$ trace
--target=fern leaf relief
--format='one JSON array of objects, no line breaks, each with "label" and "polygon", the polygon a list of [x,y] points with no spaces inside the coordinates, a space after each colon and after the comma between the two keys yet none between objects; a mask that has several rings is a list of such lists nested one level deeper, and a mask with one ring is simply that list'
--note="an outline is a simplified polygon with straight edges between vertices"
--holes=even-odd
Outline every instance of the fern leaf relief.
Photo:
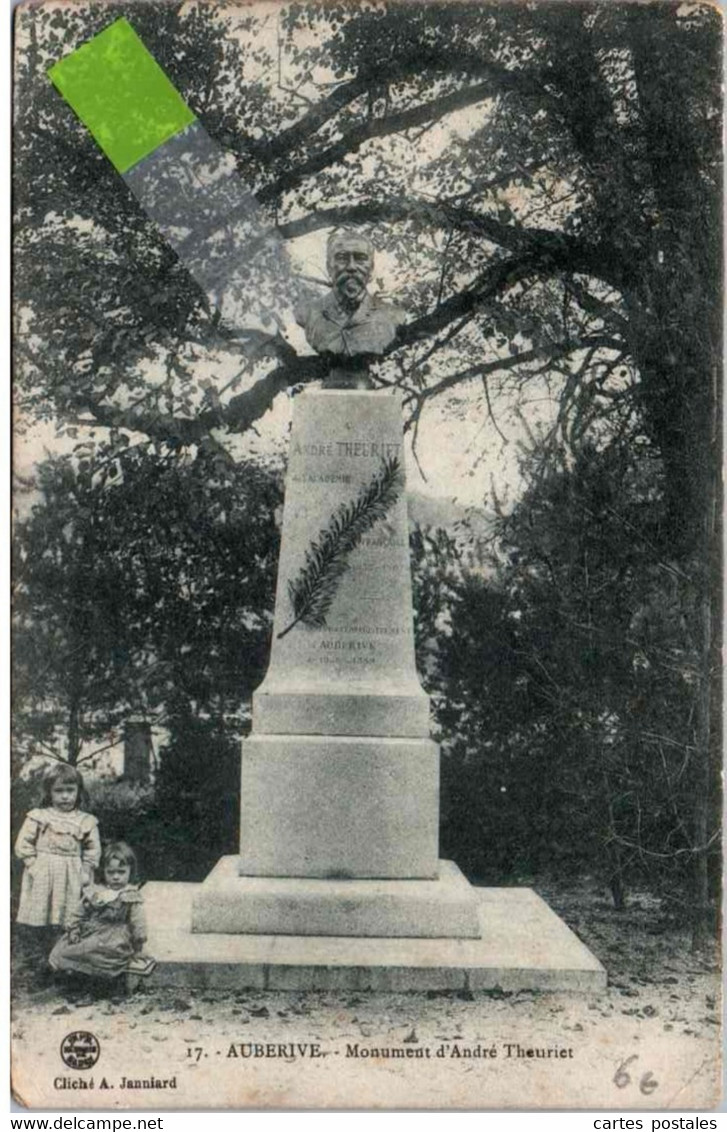
[{"label": "fern leaf relief", "polygon": [[324,627],[330,608],[343,576],[348,568],[350,554],[360,543],[361,539],[380,519],[384,518],[398,499],[405,483],[399,459],[392,457],[383,460],[380,468],[369,483],[364,486],[355,500],[340,505],[325,528],[321,530],[306,552],[304,563],[298,575],[288,583],[288,593],[295,618],[277,635],[280,640],[298,623],[314,629]]}]

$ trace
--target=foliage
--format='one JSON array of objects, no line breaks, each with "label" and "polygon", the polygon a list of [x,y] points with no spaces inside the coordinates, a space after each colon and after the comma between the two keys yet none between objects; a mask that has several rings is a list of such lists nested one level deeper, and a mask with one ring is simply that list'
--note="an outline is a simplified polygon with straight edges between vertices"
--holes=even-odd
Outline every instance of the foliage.
[{"label": "foliage", "polygon": [[[668,556],[660,462],[634,459],[632,450],[616,444],[602,451],[585,446],[571,467],[544,471],[509,515],[501,517],[490,578],[464,571],[453,587],[448,614],[451,631],[439,639],[434,683],[443,745],[443,846],[475,874],[487,877],[589,867],[600,871],[621,906],[628,882],[647,880],[676,898],[692,890],[694,861],[706,851],[717,875],[719,813],[715,802],[707,847],[694,844],[694,779],[700,755],[692,706],[694,685],[699,679],[699,648],[692,631],[699,588]],[[719,797],[718,782],[711,781],[713,797]]]},{"label": "foliage", "polygon": [[105,554],[101,548],[106,539],[105,526],[92,501],[94,490],[84,473],[77,473],[69,460],[51,460],[38,469],[39,500],[28,519],[18,522],[14,544],[15,684],[14,715],[16,743],[33,753],[58,753],[57,730],[62,727],[69,760],[76,763],[84,741],[99,740],[120,723],[134,696],[132,660],[139,660],[140,639],[123,624],[122,604],[130,600],[124,589],[124,559],[119,553]]},{"label": "foliage", "polygon": [[443,529],[417,524],[410,532],[409,543],[413,590],[415,644],[417,669],[427,691],[432,695],[437,695],[437,682],[434,677],[439,660],[440,641],[451,636],[451,608],[459,596],[463,565],[463,554],[459,540]]},{"label": "foliage", "polygon": [[[23,750],[64,751],[73,763],[81,756],[82,745],[104,738],[132,713],[161,723],[182,709],[195,715],[238,713],[264,672],[270,631],[278,537],[274,519],[281,495],[277,476],[257,465],[232,462],[201,450],[195,460],[127,444],[120,437],[92,460],[50,459],[38,468],[39,498],[28,517],[17,522],[15,541],[15,736]],[[58,748],[58,729],[65,731],[65,742]]]},{"label": "foliage", "polygon": [[[169,741],[160,751],[156,791],[155,830],[152,835],[157,843],[163,841],[166,848],[166,868],[162,875],[188,880],[202,880],[222,855],[237,853],[239,844],[240,774],[240,744],[234,730],[220,718],[200,719],[182,713],[171,722]],[[158,861],[155,868],[165,867]]]},{"label": "foliage", "polygon": [[[28,8],[17,22],[23,46],[18,67],[17,296],[25,331],[20,348],[18,390],[24,412],[134,428],[176,443],[194,443],[214,428],[245,429],[266,411],[277,389],[319,375],[318,360],[300,356],[277,334],[259,361],[241,361],[201,296],[45,75],[46,65],[119,15],[126,15],[214,138],[235,156],[241,173],[286,240],[343,222],[378,225],[374,240],[391,255],[399,302],[410,311],[410,322],[379,368],[379,380],[401,384],[414,422],[434,399],[458,393],[486,414],[499,387],[527,388],[545,371],[562,409],[557,429],[583,431],[601,415],[636,413],[663,460],[671,536],[687,551],[699,538],[705,484],[715,464],[704,438],[711,436],[713,376],[719,362],[720,19],[710,5],[575,4],[527,6],[294,4],[280,10],[277,29],[270,8],[231,9],[218,3],[151,6],[114,2],[79,10]],[[204,389],[199,366],[218,351],[236,361],[236,373],[222,388]],[[151,380],[145,361],[167,366],[165,380]],[[445,141],[432,144],[432,128],[439,124]]]}]

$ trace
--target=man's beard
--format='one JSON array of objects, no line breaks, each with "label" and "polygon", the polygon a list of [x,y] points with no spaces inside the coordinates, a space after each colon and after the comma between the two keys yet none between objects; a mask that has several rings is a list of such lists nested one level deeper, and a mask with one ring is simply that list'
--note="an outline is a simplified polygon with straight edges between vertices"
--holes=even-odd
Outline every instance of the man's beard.
[{"label": "man's beard", "polygon": [[343,305],[353,308],[359,306],[366,292],[367,275],[363,273],[354,271],[347,271],[341,273],[336,280],[335,287],[338,296]]}]

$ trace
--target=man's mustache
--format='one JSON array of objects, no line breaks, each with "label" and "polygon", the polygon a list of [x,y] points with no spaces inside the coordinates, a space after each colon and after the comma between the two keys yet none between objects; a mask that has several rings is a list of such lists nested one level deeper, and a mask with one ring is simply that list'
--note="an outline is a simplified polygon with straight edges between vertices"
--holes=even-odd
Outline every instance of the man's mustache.
[{"label": "man's mustache", "polygon": [[367,276],[367,270],[364,268],[347,268],[341,270],[336,277],[337,281],[341,281],[345,282],[349,279],[366,282]]}]

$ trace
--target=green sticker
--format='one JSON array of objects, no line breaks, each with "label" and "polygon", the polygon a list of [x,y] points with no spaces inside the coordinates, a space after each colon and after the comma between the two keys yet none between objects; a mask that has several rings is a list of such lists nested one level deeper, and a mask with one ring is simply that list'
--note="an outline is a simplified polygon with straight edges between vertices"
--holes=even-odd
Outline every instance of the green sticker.
[{"label": "green sticker", "polygon": [[195,116],[127,21],[121,18],[48,70],[51,80],[85,125],[118,171],[124,173],[194,121]]}]

